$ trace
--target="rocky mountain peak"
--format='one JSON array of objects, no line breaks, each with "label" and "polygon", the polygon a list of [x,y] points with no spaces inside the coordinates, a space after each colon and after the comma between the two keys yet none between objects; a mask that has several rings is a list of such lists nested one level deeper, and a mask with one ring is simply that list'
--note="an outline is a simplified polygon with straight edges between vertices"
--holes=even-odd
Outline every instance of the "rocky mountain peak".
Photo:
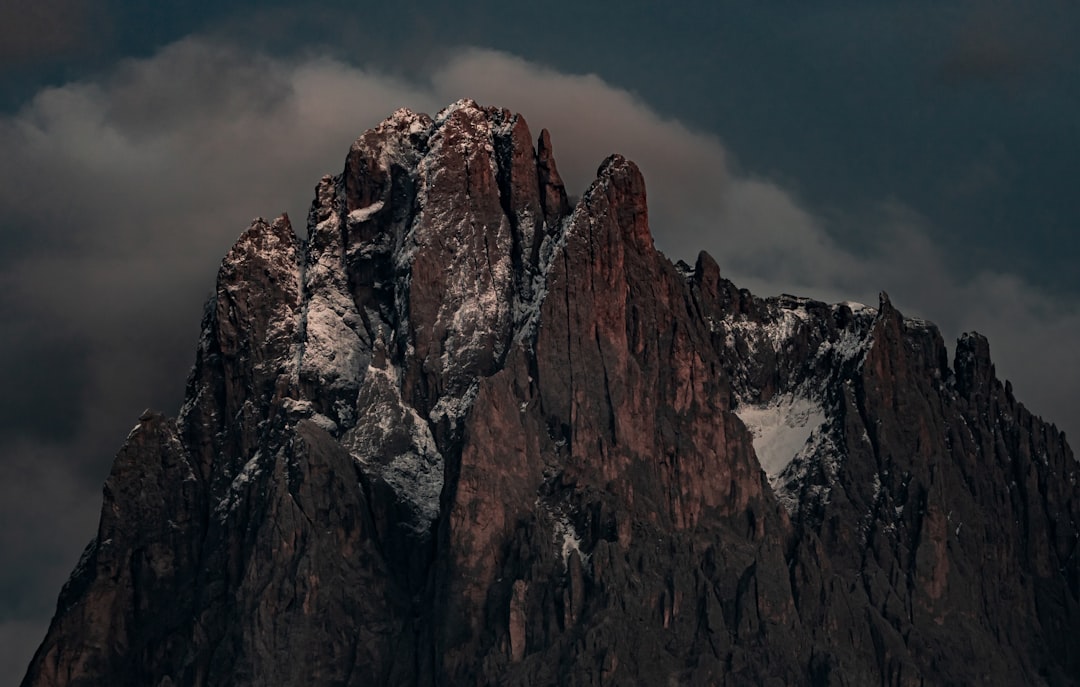
[{"label": "rocky mountain peak", "polygon": [[693,267],[669,262],[652,244],[644,179],[634,163],[612,154],[574,208],[570,206],[545,129],[535,140],[523,116],[462,99],[432,117],[400,109],[351,145],[342,172],[319,180],[302,240],[286,218],[254,221],[223,260],[178,420],[146,414],[128,437],[106,483],[100,529],[61,594],[56,617],[24,680],[24,685],[402,684],[1069,684],[1080,679],[1071,648],[1080,637],[1080,506],[1075,459],[1062,434],[1028,412],[996,377],[985,338],[965,334],[951,366],[936,326],[901,314],[883,292],[877,308],[784,295],[762,299],[728,281],[713,258],[702,252]]},{"label": "rocky mountain peak", "polygon": [[978,333],[970,332],[961,336],[957,343],[955,362],[955,371],[958,391],[965,396],[970,396],[978,390],[987,388],[995,377],[995,371],[990,356],[990,348],[988,340]]}]

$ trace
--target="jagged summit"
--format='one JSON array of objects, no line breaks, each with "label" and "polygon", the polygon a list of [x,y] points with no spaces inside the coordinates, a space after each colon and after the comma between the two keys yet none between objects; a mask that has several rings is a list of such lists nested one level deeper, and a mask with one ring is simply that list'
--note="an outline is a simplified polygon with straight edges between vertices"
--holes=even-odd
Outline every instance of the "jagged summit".
[{"label": "jagged summit", "polygon": [[319,181],[302,239],[286,218],[255,220],[225,257],[206,313],[184,404],[176,421],[148,412],[129,435],[106,482],[100,528],[60,596],[56,616],[23,685],[439,684],[1068,684],[1080,680],[1080,665],[1071,651],[1080,636],[1077,463],[1062,434],[1026,411],[994,374],[985,338],[963,336],[951,366],[936,327],[901,315],[883,293],[877,308],[792,297],[760,298],[726,280],[710,255],[674,266],[652,245],[644,181],[635,164],[616,154],[603,161],[591,186],[571,208],[546,130],[534,138],[522,116],[462,99],[433,117],[400,109],[350,146],[343,173]]}]

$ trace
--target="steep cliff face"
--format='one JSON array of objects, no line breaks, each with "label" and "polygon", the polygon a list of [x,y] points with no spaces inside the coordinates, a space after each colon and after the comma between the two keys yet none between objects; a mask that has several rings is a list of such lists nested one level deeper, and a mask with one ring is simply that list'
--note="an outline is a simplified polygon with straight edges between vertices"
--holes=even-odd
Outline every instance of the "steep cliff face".
[{"label": "steep cliff face", "polygon": [[612,155],[574,209],[569,206],[545,130],[536,143],[522,116],[460,100],[434,117],[400,110],[351,146],[343,173],[319,182],[305,240],[296,238],[287,218],[252,223],[223,261],[178,420],[147,413],[125,441],[106,484],[100,529],[62,592],[54,620],[23,685],[436,684],[1070,684],[1080,681],[1080,580],[1077,463],[1062,434],[1025,410],[995,376],[985,338],[963,336],[952,367],[934,325],[900,316],[884,294],[878,307],[753,296],[724,279],[712,257],[674,266],[652,246],[643,179],[633,163]]}]

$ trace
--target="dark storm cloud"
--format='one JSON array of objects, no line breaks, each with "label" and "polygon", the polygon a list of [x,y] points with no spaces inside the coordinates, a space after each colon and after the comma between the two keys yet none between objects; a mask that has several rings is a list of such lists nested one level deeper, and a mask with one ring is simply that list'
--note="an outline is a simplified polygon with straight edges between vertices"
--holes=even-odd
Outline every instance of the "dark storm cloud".
[{"label": "dark storm cloud", "polygon": [[[95,523],[71,515],[95,515],[100,508],[101,490],[99,484],[90,486],[66,464],[66,446],[40,441],[14,441],[5,446],[4,460],[0,464],[0,479],[7,485],[49,485],[48,498],[43,498],[40,490],[5,488],[4,514],[17,513],[20,521],[12,521],[0,533],[0,544],[9,560],[19,564],[0,566],[0,598],[4,599],[5,620],[22,620],[39,619],[53,610],[57,592],[73,567],[72,552],[63,547],[43,546],[42,536],[53,537],[62,542],[87,541],[87,530],[93,532]],[[68,509],[67,517],[59,517],[51,511],[61,504]],[[35,525],[40,521],[51,521],[48,528]]]},{"label": "dark storm cloud", "polygon": [[30,61],[82,52],[88,49],[95,36],[89,21],[89,8],[87,0],[6,0],[0,6],[0,68]]},{"label": "dark storm cloud", "polygon": [[0,505],[0,548],[4,553],[4,563],[0,568],[0,682],[18,685],[34,650],[43,637],[56,602],[56,597],[85,544],[95,529],[101,496],[100,486],[89,481],[70,465],[71,452],[76,449],[68,442],[56,444],[38,439],[0,441],[0,482],[3,486]]},{"label": "dark storm cloud", "polygon": [[[736,282],[765,294],[787,291],[832,300],[873,300],[884,287],[903,310],[938,321],[950,336],[974,327],[990,335],[999,372],[1015,379],[1019,397],[1074,430],[1080,382],[1074,359],[1080,316],[1074,304],[1049,296],[1014,275],[988,270],[956,277],[946,252],[931,240],[930,221],[896,201],[876,205],[858,251],[840,242],[795,193],[768,178],[742,173],[720,140],[659,113],[642,99],[591,74],[565,74],[501,52],[457,50],[424,76],[408,80],[323,57],[275,58],[227,46],[222,41],[189,39],[168,46],[148,59],[127,61],[100,77],[41,91],[20,112],[0,119],[0,216],[19,219],[0,226],[8,253],[0,262],[4,332],[0,347],[6,377],[35,387],[14,391],[15,420],[0,428],[0,544],[19,564],[0,574],[0,638],[31,635],[34,645],[43,635],[56,593],[96,524],[102,478],[128,427],[146,405],[175,413],[198,334],[199,318],[221,256],[254,215],[272,216],[286,209],[302,225],[314,184],[323,173],[339,171],[350,141],[401,105],[431,113],[463,95],[524,112],[535,134],[548,127],[561,171],[575,194],[582,191],[602,159],[615,150],[637,161],[647,178],[653,230],[659,247],[675,258],[693,259],[698,249],[707,248]],[[21,672],[30,656],[11,649],[0,673]]]},{"label": "dark storm cloud", "polygon": [[[21,432],[40,439],[69,440],[74,436],[81,400],[70,390],[83,388],[87,381],[85,377],[87,351],[76,341],[55,336],[52,332],[44,331],[21,318],[6,318],[5,326],[9,329],[0,345],[0,358],[19,362],[12,366],[5,381],[9,389],[18,390],[18,393],[7,393],[0,397],[0,438]],[[48,374],[43,376],[41,370],[49,370]]]}]

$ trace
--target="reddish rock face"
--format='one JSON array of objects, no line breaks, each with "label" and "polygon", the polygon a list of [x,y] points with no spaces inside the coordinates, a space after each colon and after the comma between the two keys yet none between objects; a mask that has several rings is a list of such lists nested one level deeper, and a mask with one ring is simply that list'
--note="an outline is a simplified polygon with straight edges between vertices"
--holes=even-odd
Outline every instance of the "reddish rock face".
[{"label": "reddish rock face", "polygon": [[122,447],[105,488],[101,527],[60,596],[56,616],[23,685],[434,684],[1069,684],[1080,680],[1080,574],[1076,461],[1062,434],[1025,410],[995,376],[985,338],[964,336],[951,366],[934,325],[904,318],[883,294],[879,308],[755,296],[725,280],[712,257],[674,266],[652,246],[644,180],[634,164],[616,155],[606,159],[575,209],[569,207],[546,130],[536,142],[522,116],[462,100],[433,117],[401,110],[353,143],[342,174],[320,180],[302,241],[284,219],[254,222],[224,260],[206,315],[186,401],[176,422],[147,413]]}]

